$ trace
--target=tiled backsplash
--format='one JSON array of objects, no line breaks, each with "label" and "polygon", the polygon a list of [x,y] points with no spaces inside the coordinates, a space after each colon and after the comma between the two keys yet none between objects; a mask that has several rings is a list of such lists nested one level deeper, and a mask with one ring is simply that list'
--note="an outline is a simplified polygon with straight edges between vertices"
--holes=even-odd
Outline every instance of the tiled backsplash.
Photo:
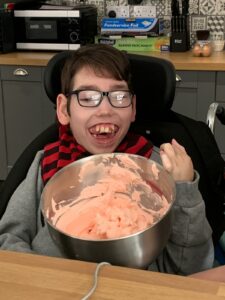
[{"label": "tiled backsplash", "polygon": [[[193,45],[196,40],[196,30],[200,30],[209,29],[211,34],[212,38],[219,39],[224,39],[225,17],[225,0],[189,0],[190,27],[190,35],[191,45]],[[165,18],[164,19],[165,34],[169,33],[170,31],[171,4],[171,0],[143,0],[140,5],[152,5],[156,6],[156,13],[157,17],[161,16]],[[128,5],[128,0],[88,0],[84,3],[94,4],[98,7],[99,25],[101,18],[105,15],[108,6],[119,6]],[[60,1],[64,4],[68,4],[71,5],[76,3],[80,3],[80,1],[74,0],[51,0],[52,4]],[[129,6],[131,17],[133,7]]]}]

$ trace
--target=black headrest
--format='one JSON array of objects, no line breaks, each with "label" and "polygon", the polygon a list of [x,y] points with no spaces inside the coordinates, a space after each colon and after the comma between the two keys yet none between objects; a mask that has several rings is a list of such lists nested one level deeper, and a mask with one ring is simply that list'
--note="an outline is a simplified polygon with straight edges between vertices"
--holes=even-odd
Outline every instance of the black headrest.
[{"label": "black headrest", "polygon": [[173,102],[175,93],[176,85],[176,74],[175,69],[172,63],[166,60],[160,58],[135,54],[128,54],[131,64],[133,83],[134,90],[137,98],[137,114],[136,121],[142,121],[147,120],[155,118],[172,107]]},{"label": "black headrest", "polygon": [[44,74],[44,86],[46,93],[49,98],[54,104],[56,103],[56,99],[58,94],[61,93],[61,72],[63,67],[66,60],[74,52],[70,51],[62,51],[53,56],[49,61],[45,69]]},{"label": "black headrest", "polygon": [[[137,97],[137,117],[136,121],[142,121],[154,118],[159,114],[170,109],[173,103],[175,93],[176,81],[176,76],[175,69],[171,62],[160,58],[135,54],[128,54],[131,64],[133,83],[135,93]],[[44,86],[47,94],[50,100],[55,103],[57,95],[61,92],[61,71],[66,59],[74,52],[71,51],[64,51],[57,54],[51,58],[46,67],[44,75]]]}]

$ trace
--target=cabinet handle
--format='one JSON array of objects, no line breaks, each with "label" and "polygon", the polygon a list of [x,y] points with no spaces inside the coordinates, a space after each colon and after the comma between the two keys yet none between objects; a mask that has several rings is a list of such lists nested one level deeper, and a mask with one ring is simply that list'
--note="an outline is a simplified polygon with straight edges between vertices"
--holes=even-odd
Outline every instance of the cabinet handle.
[{"label": "cabinet handle", "polygon": [[176,75],[176,82],[181,82],[182,81],[181,77],[177,74]]},{"label": "cabinet handle", "polygon": [[13,75],[16,76],[28,76],[28,74],[27,70],[26,70],[22,68],[16,68],[18,69],[14,70]]}]

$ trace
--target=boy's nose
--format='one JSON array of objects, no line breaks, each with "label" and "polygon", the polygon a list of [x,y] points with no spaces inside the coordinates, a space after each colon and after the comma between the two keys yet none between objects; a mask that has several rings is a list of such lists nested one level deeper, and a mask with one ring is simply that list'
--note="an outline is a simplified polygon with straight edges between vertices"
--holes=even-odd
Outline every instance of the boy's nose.
[{"label": "boy's nose", "polygon": [[98,108],[100,109],[98,110],[102,113],[108,113],[112,111],[113,109],[112,105],[110,103],[108,96],[103,96],[103,98]]}]

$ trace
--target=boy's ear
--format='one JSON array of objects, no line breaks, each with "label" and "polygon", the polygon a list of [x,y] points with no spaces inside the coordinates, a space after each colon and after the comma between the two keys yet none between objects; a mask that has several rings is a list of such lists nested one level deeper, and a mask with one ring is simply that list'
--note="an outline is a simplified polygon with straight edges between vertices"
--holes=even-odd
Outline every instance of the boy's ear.
[{"label": "boy's ear", "polygon": [[67,99],[64,94],[59,94],[57,97],[57,106],[56,110],[58,119],[59,121],[62,125],[66,125],[69,124],[70,118],[69,113],[68,115],[67,104]]},{"label": "boy's ear", "polygon": [[132,113],[131,122],[134,122],[136,117],[136,95],[133,96],[132,111],[133,109]]}]

